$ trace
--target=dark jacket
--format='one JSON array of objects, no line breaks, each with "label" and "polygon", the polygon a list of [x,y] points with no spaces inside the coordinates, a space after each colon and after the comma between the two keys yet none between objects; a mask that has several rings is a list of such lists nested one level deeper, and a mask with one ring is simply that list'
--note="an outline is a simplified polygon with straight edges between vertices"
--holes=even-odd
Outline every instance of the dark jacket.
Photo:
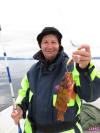
[{"label": "dark jacket", "polygon": [[[82,70],[79,67],[77,63],[76,67],[75,67],[73,62],[69,67],[66,68],[66,62],[68,61],[68,57],[64,52],[62,48],[56,58],[53,62],[46,62],[42,53],[42,51],[40,51],[36,54],[34,55],[34,59],[40,60],[37,63],[31,67],[27,74],[28,84],[29,82],[29,88],[27,88],[26,95],[22,100],[20,105],[19,106],[23,109],[24,113],[24,118],[26,115],[26,110],[28,110],[28,117],[33,123],[43,125],[49,124],[52,125],[56,123],[60,123],[62,121],[57,121],[57,111],[55,107],[53,105],[53,97],[56,93],[56,96],[58,91],[56,88],[60,83],[64,74],[66,71],[66,69],[68,69],[68,71],[76,71],[73,69],[76,69],[77,73],[80,73],[77,75],[78,74],[74,75],[77,77],[78,76],[79,81],[76,81],[80,83],[76,84],[74,89],[80,100],[80,98],[90,102],[91,101],[96,100],[100,95],[100,87],[99,89],[100,80],[96,75],[92,82],[91,77],[92,76],[90,76],[94,68],[94,67],[93,65],[92,67],[90,63],[87,68]],[[81,104],[79,108],[79,106],[76,100],[74,104],[75,105],[68,107],[67,112],[64,113],[64,120],[67,121],[73,121],[75,118],[78,111],[81,107]],[[30,89],[33,94],[32,98],[31,99],[29,103],[29,93]],[[72,127],[76,130],[75,131],[77,130],[76,127]],[[89,70],[90,65],[91,66],[91,67]]]}]

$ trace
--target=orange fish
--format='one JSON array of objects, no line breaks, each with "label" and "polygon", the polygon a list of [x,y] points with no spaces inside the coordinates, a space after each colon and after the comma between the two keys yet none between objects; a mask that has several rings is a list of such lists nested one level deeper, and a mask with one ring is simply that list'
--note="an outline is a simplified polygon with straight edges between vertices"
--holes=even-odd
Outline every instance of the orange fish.
[{"label": "orange fish", "polygon": [[57,94],[57,98],[55,106],[58,111],[57,114],[57,120],[65,121],[64,120],[63,112],[66,112],[67,110],[67,105],[69,102],[71,98],[75,100],[76,99],[76,95],[74,91],[74,87],[75,83],[73,80],[72,73],[70,72],[65,72],[63,79],[61,80],[60,87]]}]

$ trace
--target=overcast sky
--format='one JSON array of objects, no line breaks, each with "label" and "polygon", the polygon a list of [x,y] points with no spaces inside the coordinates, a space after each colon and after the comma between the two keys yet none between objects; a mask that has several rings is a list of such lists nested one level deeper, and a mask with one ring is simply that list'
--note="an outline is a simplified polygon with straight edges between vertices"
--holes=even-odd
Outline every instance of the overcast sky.
[{"label": "overcast sky", "polygon": [[[37,34],[45,27],[48,26],[53,26],[59,29],[63,35],[62,45],[65,47],[65,51],[69,52],[69,54],[71,53],[71,49],[70,45],[69,40],[74,40],[79,43],[79,44],[84,43],[90,44],[93,56],[99,56],[100,46],[100,15],[100,0],[1,0],[0,3],[0,23],[2,28],[2,32],[0,35],[0,40],[2,40],[2,42],[0,45],[0,50],[1,48],[1,44],[4,46],[8,54],[8,56],[19,57],[32,57],[32,56],[35,52],[39,50],[38,45],[36,39]],[[0,56],[1,54],[3,52],[0,52]]]}]

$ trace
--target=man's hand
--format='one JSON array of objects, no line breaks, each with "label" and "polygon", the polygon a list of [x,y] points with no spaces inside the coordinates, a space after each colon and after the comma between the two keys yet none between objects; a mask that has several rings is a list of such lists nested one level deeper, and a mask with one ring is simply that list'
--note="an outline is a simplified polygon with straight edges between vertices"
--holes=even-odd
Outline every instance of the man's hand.
[{"label": "man's hand", "polygon": [[16,112],[13,104],[13,110],[11,114],[11,116],[17,126],[19,122],[19,121],[23,114],[23,111],[17,104],[16,108]]},{"label": "man's hand", "polygon": [[80,68],[82,69],[86,68],[91,60],[91,55],[90,46],[86,44],[84,44],[80,46],[79,49],[81,50],[74,51],[72,55],[72,58],[74,62],[78,63]]}]

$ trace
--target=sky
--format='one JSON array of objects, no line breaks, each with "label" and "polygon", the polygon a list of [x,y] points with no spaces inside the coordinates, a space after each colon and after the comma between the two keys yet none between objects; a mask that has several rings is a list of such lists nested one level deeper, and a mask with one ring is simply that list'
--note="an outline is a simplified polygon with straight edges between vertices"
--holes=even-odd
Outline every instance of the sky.
[{"label": "sky", "polygon": [[100,46],[100,17],[99,19],[100,13],[100,6],[99,2],[100,0],[1,0],[0,3],[0,24],[2,28],[2,32],[0,34],[0,57],[2,54],[2,46],[3,46],[9,56],[16,57],[32,57],[35,52],[39,50],[39,48],[36,39],[37,36],[45,26],[53,26],[59,29],[60,31],[63,35],[62,44],[64,47],[66,52],[70,55],[71,55],[72,50],[72,46],[70,46],[69,40],[73,40],[79,43],[80,44],[89,44],[91,48],[92,54],[92,56],[99,56]]}]

